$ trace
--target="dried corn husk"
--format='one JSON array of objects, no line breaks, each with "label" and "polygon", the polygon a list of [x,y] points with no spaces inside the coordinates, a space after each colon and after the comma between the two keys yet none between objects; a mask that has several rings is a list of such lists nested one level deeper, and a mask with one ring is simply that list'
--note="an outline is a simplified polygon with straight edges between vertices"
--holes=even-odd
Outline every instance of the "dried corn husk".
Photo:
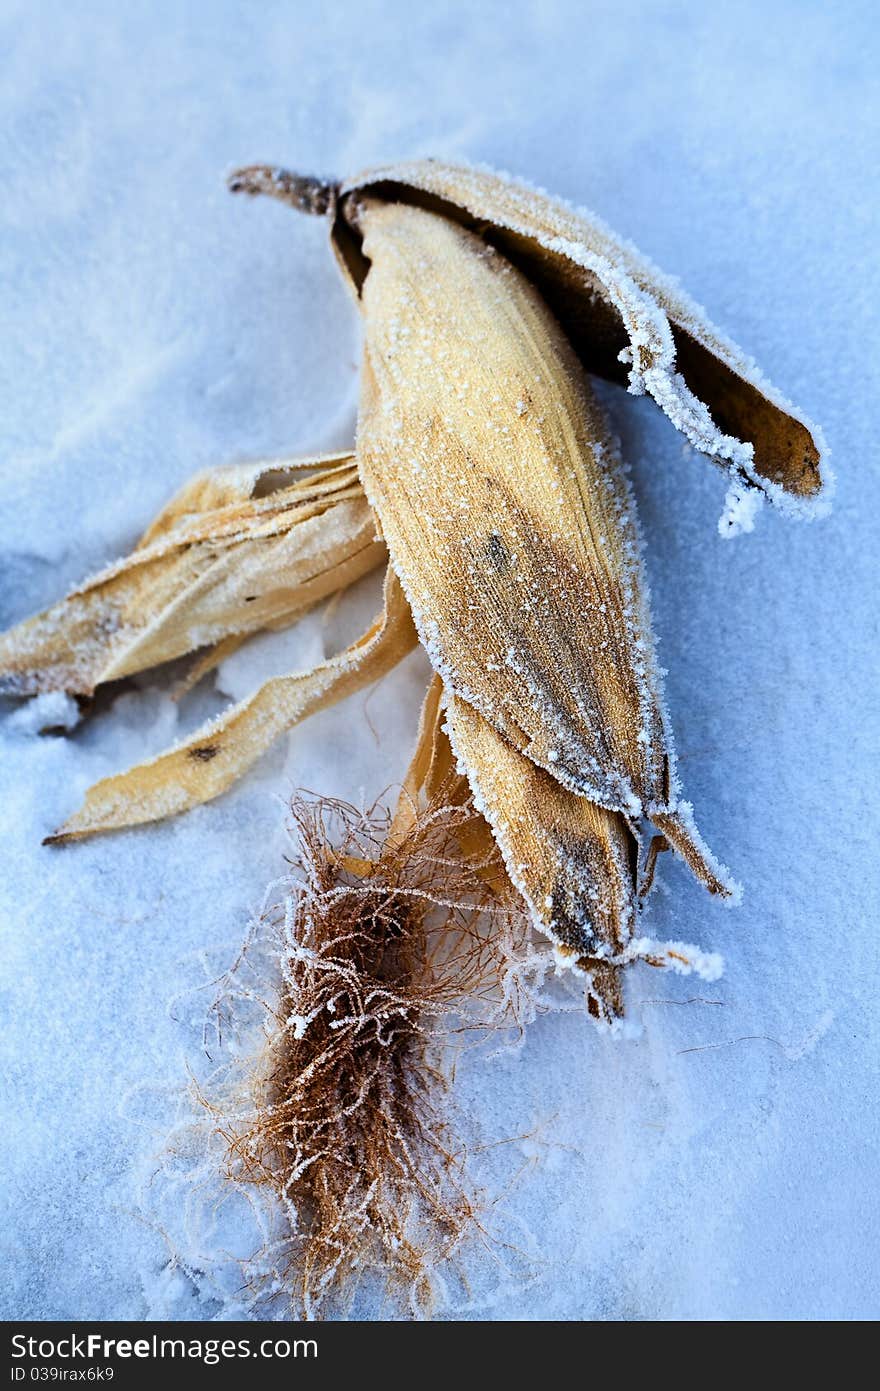
[{"label": "dried corn husk", "polygon": [[356,226],[356,208],[364,196],[433,210],[448,220],[476,231],[525,274],[555,315],[587,371],[626,385],[633,394],[649,393],[694,447],[730,470],[733,484],[719,529],[726,535],[751,526],[751,508],[742,505],[744,490],[757,489],[789,515],[811,518],[826,511],[832,484],[827,448],[818,428],[765,379],[752,360],[710,323],[705,311],[631,245],[614,234],[600,219],[526,184],[484,169],[428,159],[378,167],[336,186],[261,165],[235,172],[229,184],[236,191],[268,193],[309,212],[329,212],[333,220],[333,242],[339,258],[357,289],[363,284],[368,268]]},{"label": "dried corn husk", "polygon": [[356,643],[306,673],[270,678],[251,696],[199,728],[194,735],[167,752],[124,773],[104,779],[89,789],[82,807],[49,841],[71,840],[102,831],[141,824],[180,813],[221,794],[249,768],[283,732],[320,710],[329,707],[384,675],[416,645],[416,634],[396,576],[389,566],[386,574],[383,612]]},{"label": "dried corn husk", "polygon": [[[445,728],[444,690],[441,679],[435,674],[428,687],[421,712],[416,746],[400,794],[388,838],[391,845],[402,842],[419,820],[426,807],[460,808],[474,804],[470,780],[462,762],[456,759]],[[504,871],[499,876],[498,845],[486,820],[475,808],[473,816],[459,819],[456,828],[456,836],[463,855],[494,890],[498,899],[508,899],[510,892],[510,878]]]},{"label": "dried corn husk", "polygon": [[[634,959],[712,978],[720,968],[719,959],[683,942],[658,942],[636,935],[641,905],[652,884],[654,859],[667,842],[661,835],[654,836],[640,865],[640,847],[625,818],[572,794],[515,750],[495,729],[467,704],[447,695],[435,674],[422,709],[416,748],[401,792],[387,844],[401,844],[431,806],[473,808],[474,814],[456,823],[455,834],[461,854],[487,884],[499,904],[509,903],[512,883],[539,929],[555,940],[557,965],[576,968],[583,982],[590,1014],[610,1024],[623,1013],[622,967]],[[374,865],[346,863],[347,870],[367,877]],[[500,874],[492,842],[502,854],[505,873]]]},{"label": "dried corn husk", "polygon": [[207,647],[193,673],[199,677],[248,634],[290,624],[313,605],[380,564],[385,557],[350,454],[286,464],[250,464],[212,471],[194,480],[160,514],[130,556],[104,570],[52,608],[0,637],[0,692],[20,695],[57,689],[88,696],[99,686]]}]

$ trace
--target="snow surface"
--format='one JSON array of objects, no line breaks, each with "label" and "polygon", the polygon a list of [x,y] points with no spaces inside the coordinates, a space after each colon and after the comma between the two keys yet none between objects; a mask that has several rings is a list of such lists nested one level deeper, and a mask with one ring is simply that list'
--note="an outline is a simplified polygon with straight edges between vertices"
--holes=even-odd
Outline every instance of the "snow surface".
[{"label": "snow surface", "polygon": [[[720,912],[680,866],[667,862],[647,931],[725,955],[726,975],[708,987],[636,966],[629,985],[632,1030],[612,1040],[572,1012],[539,1020],[517,1056],[461,1068],[457,1095],[487,1140],[520,1136],[502,1150],[519,1174],[503,1205],[525,1255],[514,1271],[477,1261],[471,1299],[448,1310],[463,1318],[748,1318],[876,1316],[880,1311],[878,880],[871,808],[880,773],[876,597],[878,277],[875,250],[879,29],[871,3],[669,3],[342,4],[103,4],[5,3],[2,7],[2,413],[0,622],[16,621],[127,548],[169,495],[195,470],[243,456],[337,448],[352,438],[358,354],[357,324],[318,222],[225,194],[222,172],[255,158],[341,175],[378,161],[429,154],[488,161],[592,208],[682,282],[783,390],[826,429],[839,479],[834,514],[816,527],[794,525],[764,510],[750,535],[722,544],[715,528],[727,481],[682,442],[651,401],[604,393],[633,470],[683,784],[706,835],[747,889],[737,913]],[[298,784],[369,801],[403,773],[427,670],[418,653],[377,688],[295,730],[230,796],[167,825],[63,849],[39,846],[95,779],[160,749],[269,673],[309,662],[372,615],[379,591],[367,581],[344,611],[238,653],[202,688],[175,706],[168,682],[148,681],[66,736],[36,731],[71,723],[68,707],[6,710],[1,767],[4,1025],[3,1312],[7,1317],[223,1317],[241,1308],[219,1233],[162,1231],[151,1183],[191,1069],[205,1070],[200,1026],[212,992],[192,989],[228,966],[284,852],[283,799]],[[189,1239],[189,1269],[168,1260]]]}]

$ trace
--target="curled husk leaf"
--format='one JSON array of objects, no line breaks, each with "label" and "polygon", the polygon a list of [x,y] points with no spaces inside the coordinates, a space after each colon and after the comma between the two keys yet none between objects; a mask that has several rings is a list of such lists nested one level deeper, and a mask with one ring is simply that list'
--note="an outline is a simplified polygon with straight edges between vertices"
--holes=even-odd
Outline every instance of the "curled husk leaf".
[{"label": "curled husk leaf", "polygon": [[201,728],[172,749],[125,772],[104,779],[89,789],[83,806],[48,840],[65,841],[104,831],[142,824],[183,812],[226,791],[281,735],[317,711],[328,708],[384,675],[416,645],[416,633],[395,572],[389,567],[386,573],[383,610],[365,634],[349,647],[307,672],[270,678],[253,694]]},{"label": "curled husk leaf", "polygon": [[25,695],[58,689],[88,698],[102,685],[201,650],[194,675],[202,675],[248,634],[289,625],[324,598],[379,565],[386,556],[359,483],[352,454],[292,462],[250,463],[212,471],[195,478],[163,510],[128,557],[106,568],[53,607],[0,636],[0,694]]},{"label": "curled husk leaf", "polygon": [[626,386],[633,394],[649,393],[694,447],[731,471],[731,494],[719,528],[726,535],[751,526],[751,508],[741,505],[744,491],[756,490],[790,515],[811,519],[826,512],[833,482],[822,432],[766,380],[754,362],[711,323],[704,310],[630,244],[616,235],[595,215],[490,169],[428,159],[381,166],[335,186],[261,165],[238,171],[229,182],[234,191],[267,193],[309,211],[321,210],[332,217],[334,249],[357,289],[366,279],[367,263],[357,225],[357,207],[364,198],[426,209],[479,234],[483,241],[496,247],[534,286],[560,324],[587,371]]}]

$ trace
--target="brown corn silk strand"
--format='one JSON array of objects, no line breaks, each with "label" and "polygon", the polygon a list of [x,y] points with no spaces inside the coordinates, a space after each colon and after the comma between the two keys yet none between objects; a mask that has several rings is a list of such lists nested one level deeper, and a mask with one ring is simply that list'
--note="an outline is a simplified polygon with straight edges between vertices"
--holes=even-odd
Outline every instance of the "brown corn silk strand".
[{"label": "brown corn silk strand", "polygon": [[461,854],[469,823],[479,820],[471,804],[458,801],[462,780],[454,774],[425,799],[430,777],[413,776],[405,828],[334,801],[299,799],[293,806],[301,887],[271,926],[274,956],[280,963],[282,982],[267,1019],[268,1044],[251,1080],[251,1104],[231,1118],[206,1096],[226,1147],[228,1175],[238,1184],[268,1190],[284,1208],[291,1237],[285,1276],[295,1314],[314,1318],[346,1297],[363,1274],[377,1276],[418,1315],[432,1312],[436,1275],[455,1256],[466,1236],[484,1238],[480,1206],[468,1176],[466,1150],[450,1126],[445,1094],[449,1040],[521,1025],[537,999],[527,982],[539,981],[546,966],[530,944],[531,928],[507,879],[491,838],[483,840],[489,859]]}]

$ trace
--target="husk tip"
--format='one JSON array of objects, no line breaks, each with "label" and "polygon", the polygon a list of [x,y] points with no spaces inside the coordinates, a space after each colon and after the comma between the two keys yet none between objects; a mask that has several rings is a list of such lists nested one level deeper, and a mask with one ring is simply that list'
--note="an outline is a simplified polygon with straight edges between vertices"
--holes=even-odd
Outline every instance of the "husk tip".
[{"label": "husk tip", "polygon": [[338,186],[334,181],[306,175],[300,175],[277,166],[255,164],[233,170],[227,177],[227,189],[233,193],[244,193],[250,196],[266,195],[274,198],[304,213],[321,216],[331,213],[334,207]]}]

